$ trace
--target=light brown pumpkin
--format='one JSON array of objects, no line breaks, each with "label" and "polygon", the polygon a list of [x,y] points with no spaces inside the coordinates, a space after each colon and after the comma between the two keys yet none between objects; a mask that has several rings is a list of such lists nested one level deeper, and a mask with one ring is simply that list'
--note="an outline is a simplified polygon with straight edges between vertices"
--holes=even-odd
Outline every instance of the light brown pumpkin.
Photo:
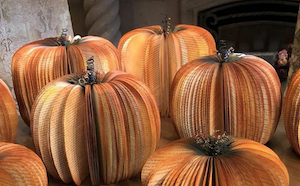
[{"label": "light brown pumpkin", "polygon": [[216,50],[215,41],[211,34],[206,30],[200,27],[189,25],[178,25],[172,30],[168,29],[165,32],[161,26],[150,26],[133,30],[125,34],[120,40],[118,48],[121,53],[121,60],[124,65],[125,71],[136,76],[146,83],[154,94],[156,100],[159,108],[162,115],[168,114],[169,104],[169,89],[173,79],[178,69],[183,65],[192,60],[200,57],[214,54]]},{"label": "light brown pumpkin", "polygon": [[234,136],[251,139],[264,144],[268,142],[273,135],[276,129],[279,120],[281,108],[281,87],[279,78],[274,68],[267,62],[261,58],[249,55],[237,54],[229,54],[228,62],[224,62],[219,55],[205,57],[192,61],[181,68],[176,75],[173,82],[171,92],[171,111],[170,113],[176,129],[180,137],[191,137],[197,134],[211,135],[218,131],[222,133],[225,131]]},{"label": "light brown pumpkin", "polygon": [[5,83],[5,82],[0,79],[0,142],[13,142],[15,141],[18,127],[18,117],[15,102],[13,98],[9,89]]},{"label": "light brown pumpkin", "polygon": [[85,61],[93,55],[96,61],[94,69],[106,72],[112,70],[122,70],[122,66],[120,62],[120,57],[117,49],[108,40],[94,36],[88,36],[81,38],[77,36],[73,39],[68,39],[64,34],[61,37],[55,38],[48,38],[30,43],[20,48],[14,55],[12,59],[12,74],[14,87],[21,115],[25,123],[29,125],[29,116],[33,102],[42,87],[52,80],[67,74],[79,72],[79,73],[85,70]]},{"label": "light brown pumpkin", "polygon": [[48,186],[47,175],[46,170],[43,163],[39,157],[35,153],[29,149],[23,146],[15,144],[10,143],[0,142],[0,186],[17,186],[21,185],[32,186]]},{"label": "light brown pumpkin", "polygon": [[61,180],[66,183],[73,181],[78,185],[90,174],[93,185],[97,185],[101,182],[108,184],[117,182],[131,177],[138,174],[146,160],[156,148],[160,135],[160,123],[159,112],[154,98],[145,84],[132,76],[123,72],[114,71],[110,71],[103,77],[101,73],[97,75],[97,80],[93,83],[81,84],[84,79],[81,75],[71,75],[65,76],[45,86],[37,98],[33,106],[31,121],[32,125],[32,136],[37,152],[43,160],[49,173],[54,177]]},{"label": "light brown pumpkin", "polygon": [[299,123],[300,119],[299,114],[300,103],[299,99],[300,87],[300,71],[298,70],[293,76],[289,85],[287,89],[283,107],[283,116],[286,133],[289,141],[293,149],[299,154],[300,154],[299,132]]},{"label": "light brown pumpkin", "polygon": [[147,161],[143,168],[141,177],[143,185],[154,186],[158,185],[169,186],[177,185],[188,186],[194,185],[205,186],[243,186],[247,185],[256,186],[289,186],[289,176],[286,168],[274,151],[263,145],[254,141],[246,139],[232,139],[223,136],[218,138],[212,137],[199,139],[189,138],[181,139],[170,143],[153,153]]}]

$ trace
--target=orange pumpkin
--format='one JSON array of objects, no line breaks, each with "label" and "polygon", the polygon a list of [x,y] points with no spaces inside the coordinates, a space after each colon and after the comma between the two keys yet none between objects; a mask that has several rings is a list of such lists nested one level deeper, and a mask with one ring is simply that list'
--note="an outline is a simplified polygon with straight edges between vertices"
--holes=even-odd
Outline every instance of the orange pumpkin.
[{"label": "orange pumpkin", "polygon": [[9,89],[5,83],[5,82],[0,79],[0,142],[14,142],[16,138],[17,131],[18,125],[18,117],[15,102],[13,98]]},{"label": "orange pumpkin", "polygon": [[171,92],[171,109],[170,114],[180,137],[191,137],[197,134],[212,135],[217,129],[222,133],[225,131],[234,136],[251,139],[264,144],[272,137],[276,129],[279,120],[281,108],[281,88],[280,81],[273,67],[267,62],[261,58],[249,55],[237,54],[231,53],[225,63],[219,55],[205,57],[192,61],[181,68],[176,75],[173,82]]},{"label": "orange pumpkin", "polygon": [[231,139],[223,136],[221,137],[211,137],[204,139],[185,138],[170,143],[164,147],[153,153],[147,161],[142,170],[142,174],[141,178],[144,185],[163,185],[167,186],[180,185],[191,186],[189,185],[222,186],[252,185],[267,186],[289,186],[289,176],[286,168],[274,151],[263,145],[254,141],[246,139]]},{"label": "orange pumpkin", "polygon": [[43,163],[39,157],[32,151],[25,147],[20,145],[10,143],[0,142],[0,186],[17,186],[21,185],[32,186],[48,186],[47,175],[46,170]]},{"label": "orange pumpkin", "polygon": [[66,183],[73,181],[78,185],[90,174],[91,180],[94,185],[99,184],[101,179],[105,184],[114,183],[131,177],[139,173],[143,165],[152,152],[155,150],[160,136],[160,123],[159,112],[154,98],[144,83],[138,80],[131,75],[122,72],[114,71],[110,71],[103,77],[99,74],[94,82],[84,83],[86,79],[78,75],[71,75],[65,76],[45,86],[34,103],[31,118],[33,140],[36,148],[37,152],[43,160],[49,173],[55,178],[60,179]]},{"label": "orange pumpkin", "polygon": [[144,81],[149,86],[151,91],[153,92],[161,113],[163,115],[168,114],[169,102],[169,89],[173,79],[178,69],[183,65],[192,60],[203,56],[215,54],[216,48],[214,39],[208,31],[200,27],[189,25],[178,25],[172,30],[164,31],[161,26],[152,26],[136,29],[125,34],[120,40],[118,47],[121,53],[121,60],[124,65],[125,71],[136,76]]},{"label": "orange pumpkin", "polygon": [[66,40],[68,39],[63,35],[59,38],[48,38],[30,43],[20,48],[14,55],[12,61],[12,74],[14,87],[21,115],[24,121],[29,125],[29,116],[33,102],[41,88],[46,85],[50,81],[67,74],[84,71],[86,66],[85,62],[91,55],[96,59],[95,68],[97,70],[102,70],[107,73],[110,70],[122,70],[119,53],[115,47],[107,40],[99,37],[89,36],[81,38],[78,36],[73,39]]},{"label": "orange pumpkin", "polygon": [[285,127],[286,133],[289,141],[293,149],[299,154],[300,154],[299,132],[299,123],[300,119],[299,114],[300,103],[299,99],[300,87],[300,71],[298,70],[293,76],[286,92],[286,96],[284,101],[283,110],[283,116]]}]

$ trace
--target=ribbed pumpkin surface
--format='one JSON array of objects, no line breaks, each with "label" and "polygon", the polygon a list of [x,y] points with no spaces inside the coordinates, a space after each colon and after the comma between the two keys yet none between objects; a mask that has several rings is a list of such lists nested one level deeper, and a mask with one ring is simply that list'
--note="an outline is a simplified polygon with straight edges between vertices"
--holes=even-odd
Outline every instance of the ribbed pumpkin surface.
[{"label": "ribbed pumpkin surface", "polygon": [[190,185],[209,186],[274,186],[289,186],[289,176],[286,168],[277,155],[272,150],[265,146],[251,140],[243,139],[234,139],[227,153],[217,156],[209,156],[205,154],[193,138],[185,138],[173,142],[153,153],[147,161],[142,170],[142,179],[143,185],[150,185],[148,186],[161,185],[170,186],[177,185],[192,186]]},{"label": "ribbed pumpkin surface", "polygon": [[299,118],[300,110],[299,112],[300,106],[299,96],[300,94],[300,71],[298,70],[293,76],[293,77],[290,83],[286,92],[286,96],[284,101],[283,110],[283,116],[285,127],[286,133],[289,141],[293,149],[299,154],[300,154],[299,131],[299,122],[300,116]]},{"label": "ribbed pumpkin surface", "polygon": [[9,89],[5,83],[5,82],[0,79],[0,142],[14,142],[16,138],[17,131],[18,125],[18,117],[15,102],[13,98]]},{"label": "ribbed pumpkin surface", "polygon": [[10,143],[0,142],[0,186],[18,186],[22,185],[27,186],[48,186],[47,175],[46,170],[43,163],[39,157],[32,151],[20,145]]},{"label": "ribbed pumpkin surface", "polygon": [[159,26],[152,26],[136,29],[125,34],[121,39],[118,47],[121,53],[121,58],[122,62],[125,66],[125,71],[136,76],[144,81],[150,88],[150,89],[154,94],[162,116],[168,112],[169,102],[169,89],[173,79],[178,69],[183,65],[190,61],[203,56],[212,55],[216,52],[215,42],[211,34],[206,30],[200,27],[189,25],[177,25],[171,33],[167,33]]},{"label": "ribbed pumpkin surface", "polygon": [[269,63],[258,57],[232,54],[229,58],[229,62],[220,63],[220,58],[215,56],[205,57],[191,62],[182,67],[175,76],[172,86],[171,95],[171,116],[180,137],[191,137],[197,134],[212,135],[218,130],[222,133],[225,131],[234,136],[251,139],[264,144],[273,136],[279,120],[281,108],[281,99],[280,82],[275,70]]},{"label": "ribbed pumpkin surface", "polygon": [[110,70],[122,70],[119,54],[117,50],[109,41],[99,37],[92,36],[88,36],[80,39],[74,43],[66,46],[60,46],[60,44],[56,38],[49,38],[31,43],[28,44],[20,48],[14,55],[12,61],[12,73],[14,88],[15,90],[20,112],[24,121],[29,125],[29,116],[33,102],[41,88],[47,84],[48,82],[64,75],[85,70],[86,64],[85,62],[93,55],[96,62],[95,69],[107,72]]},{"label": "ribbed pumpkin surface", "polygon": [[33,139],[37,152],[43,160],[49,173],[53,176],[67,183],[73,181],[78,185],[90,174],[92,182],[95,186],[102,181],[107,184],[117,182],[131,177],[139,173],[143,165],[152,152],[155,150],[160,136],[160,123],[159,112],[155,100],[150,91],[143,82],[137,80],[131,75],[115,71],[107,73],[103,79],[96,84],[82,86],[69,83],[69,79],[74,79],[75,75],[65,76],[45,86],[34,103],[31,120],[32,124],[32,133]]}]

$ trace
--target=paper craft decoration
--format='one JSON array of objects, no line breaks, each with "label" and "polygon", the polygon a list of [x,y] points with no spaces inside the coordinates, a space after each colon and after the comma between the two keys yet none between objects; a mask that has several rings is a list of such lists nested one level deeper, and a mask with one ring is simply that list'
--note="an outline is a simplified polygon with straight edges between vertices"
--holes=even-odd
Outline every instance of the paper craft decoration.
[{"label": "paper craft decoration", "polygon": [[46,170],[42,161],[34,152],[23,146],[15,144],[3,142],[0,142],[0,176],[1,174],[0,183],[1,186],[17,186],[21,185],[32,186],[47,186],[48,184],[47,175]]},{"label": "paper craft decoration", "polygon": [[118,48],[121,53],[121,59],[126,72],[134,75],[146,83],[154,94],[156,100],[162,116],[163,115],[168,114],[169,104],[169,89],[173,79],[177,71],[181,66],[194,59],[208,55],[213,55],[216,51],[215,41],[211,34],[206,30],[200,27],[189,25],[177,25],[172,31],[169,26],[166,31],[160,26],[150,26],[133,30],[124,35],[120,40]]},{"label": "paper craft decoration", "polygon": [[29,116],[33,102],[42,87],[52,80],[67,74],[85,71],[86,64],[84,62],[93,55],[96,61],[95,66],[95,70],[101,70],[105,72],[112,70],[122,70],[122,66],[120,62],[120,57],[117,49],[108,40],[94,36],[88,36],[81,38],[77,36],[72,39],[68,39],[65,32],[63,32],[62,36],[57,38],[48,38],[30,43],[20,48],[14,55],[12,61],[12,74],[14,87],[21,115],[26,124],[29,125]]},{"label": "paper craft decoration", "polygon": [[156,148],[160,135],[160,121],[159,112],[154,98],[145,84],[131,75],[118,71],[111,71],[106,74],[100,73],[96,74],[88,71],[84,76],[76,74],[65,76],[45,86],[37,98],[33,106],[31,122],[32,136],[37,153],[42,159],[49,173],[54,177],[61,180],[67,184],[73,180],[78,186],[90,174],[93,185],[99,185],[101,181],[106,184],[114,183],[129,178],[138,174],[147,159]]},{"label": "paper craft decoration", "polygon": [[18,125],[18,117],[15,102],[8,87],[5,83],[5,82],[0,79],[0,142],[14,142],[16,138],[17,131]]},{"label": "paper craft decoration", "polygon": [[276,129],[279,120],[281,108],[281,98],[280,81],[274,68],[266,61],[258,57],[234,53],[228,54],[226,52],[225,56],[217,55],[205,57],[190,62],[181,68],[176,75],[173,82],[171,90],[171,109],[170,114],[176,129],[180,137],[192,137],[199,133],[205,135],[212,135],[217,129],[221,134],[225,131],[236,137],[246,138],[251,139],[264,144],[268,142],[273,135]]},{"label": "paper craft decoration", "polygon": [[299,138],[299,123],[300,119],[299,114],[300,103],[299,99],[300,87],[300,70],[298,70],[293,76],[289,85],[287,89],[283,107],[283,116],[285,127],[286,133],[289,141],[293,149],[299,154],[300,154]]},{"label": "paper craft decoration", "polygon": [[220,137],[211,137],[204,139],[185,138],[170,143],[164,147],[153,153],[147,161],[142,170],[141,178],[144,185],[151,186],[162,185],[169,186],[178,185],[225,186],[247,185],[272,186],[289,186],[289,176],[286,168],[274,151],[263,145],[254,141],[246,139],[233,139],[222,136]]}]

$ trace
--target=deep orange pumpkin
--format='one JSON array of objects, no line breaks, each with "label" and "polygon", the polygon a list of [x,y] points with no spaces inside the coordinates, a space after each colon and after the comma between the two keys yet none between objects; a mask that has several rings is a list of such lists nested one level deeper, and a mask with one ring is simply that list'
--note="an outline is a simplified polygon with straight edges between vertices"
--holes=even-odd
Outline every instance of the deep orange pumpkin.
[{"label": "deep orange pumpkin", "polygon": [[122,70],[122,66],[120,62],[120,57],[116,48],[107,40],[96,36],[76,37],[72,40],[67,40],[66,36],[62,36],[59,38],[48,38],[30,43],[20,48],[14,55],[12,61],[12,74],[14,87],[21,115],[25,123],[29,125],[29,116],[33,102],[42,87],[52,80],[67,74],[84,71],[86,65],[85,61],[93,55],[96,61],[95,65],[95,69],[107,72],[111,70]]},{"label": "deep orange pumpkin", "polygon": [[18,117],[15,102],[13,98],[9,89],[5,83],[5,82],[0,79],[0,142],[14,142],[16,138],[17,131],[18,125]]},{"label": "deep orange pumpkin", "polygon": [[39,157],[32,151],[25,147],[20,145],[10,143],[0,142],[0,186],[17,186],[21,185],[32,186],[48,186],[47,175],[46,170],[43,163]]},{"label": "deep orange pumpkin", "polygon": [[170,143],[164,147],[153,153],[147,161],[143,168],[141,177],[143,184],[148,186],[161,185],[167,186],[180,185],[189,186],[193,185],[210,186],[240,186],[244,185],[263,186],[289,186],[289,176],[286,168],[274,151],[259,143],[246,139],[233,139],[229,141],[225,139],[217,140],[210,137],[200,142],[192,138],[185,138]]},{"label": "deep orange pumpkin", "polygon": [[132,76],[123,72],[111,71],[102,78],[99,73],[96,82],[89,84],[83,84],[79,85],[83,80],[80,75],[71,75],[65,76],[45,86],[37,98],[33,106],[31,122],[33,139],[37,152],[43,160],[49,173],[56,178],[68,183],[73,181],[78,185],[90,174],[93,185],[98,185],[101,179],[106,184],[114,183],[131,177],[139,173],[143,165],[152,152],[155,150],[160,136],[160,123],[159,112],[154,98],[145,84]]}]

